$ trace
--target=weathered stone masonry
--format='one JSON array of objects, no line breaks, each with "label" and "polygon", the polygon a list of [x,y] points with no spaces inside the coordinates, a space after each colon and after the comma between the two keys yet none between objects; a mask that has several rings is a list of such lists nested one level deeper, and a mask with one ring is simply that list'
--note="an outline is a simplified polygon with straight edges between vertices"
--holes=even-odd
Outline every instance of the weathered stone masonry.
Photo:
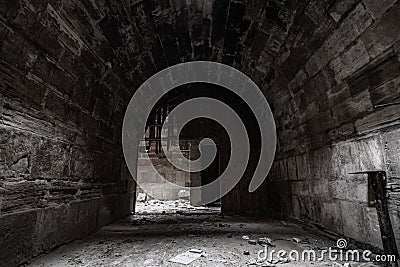
[{"label": "weathered stone masonry", "polygon": [[113,57],[113,53],[103,34],[90,25],[95,22],[88,20],[87,14],[72,2],[22,1],[4,1],[1,5],[1,52],[0,66],[1,70],[0,109],[1,120],[0,139],[0,228],[1,266],[15,265],[52,248],[93,232],[101,226],[131,212],[133,196],[132,181],[123,162],[120,145],[120,129],[127,99],[131,93],[111,67],[109,62]]},{"label": "weathered stone masonry", "polygon": [[[1,118],[0,141],[0,262],[6,266],[19,264],[51,248],[93,232],[101,226],[130,212],[133,198],[133,183],[123,162],[120,141],[121,124],[127,102],[141,83],[157,71],[176,63],[193,60],[210,60],[232,65],[249,75],[263,90],[273,108],[278,128],[279,141],[277,158],[269,181],[253,194],[247,193],[251,167],[241,182],[223,201],[223,211],[269,215],[273,212],[318,224],[330,230],[372,245],[380,242],[375,210],[367,205],[366,176],[349,176],[348,172],[380,167],[388,171],[390,178],[390,200],[394,226],[399,226],[399,142],[399,106],[377,108],[373,106],[399,100],[399,73],[400,4],[395,0],[311,0],[307,1],[243,0],[194,1],[190,0],[97,1],[87,0],[56,1],[50,0],[0,1],[0,114]],[[400,229],[396,228],[396,235],[400,238]]]},{"label": "weathered stone masonry", "polygon": [[[282,51],[284,68],[277,72],[275,78],[266,88],[267,93],[274,102],[275,114],[278,123],[279,153],[274,168],[271,187],[283,189],[278,195],[271,192],[274,200],[280,199],[274,209],[299,219],[309,221],[359,241],[375,245],[381,243],[377,218],[375,208],[368,207],[368,187],[366,175],[349,175],[350,172],[380,169],[388,171],[389,202],[396,237],[400,242],[399,191],[399,122],[400,106],[375,107],[398,101],[400,96],[399,81],[400,74],[399,49],[400,27],[398,22],[400,7],[398,1],[343,1],[335,4],[316,18],[311,17],[306,21],[304,17],[296,18],[286,40],[296,40],[286,44],[286,52]],[[310,31],[309,25],[313,25],[314,31]],[[321,42],[316,46],[309,46],[316,42]]]}]

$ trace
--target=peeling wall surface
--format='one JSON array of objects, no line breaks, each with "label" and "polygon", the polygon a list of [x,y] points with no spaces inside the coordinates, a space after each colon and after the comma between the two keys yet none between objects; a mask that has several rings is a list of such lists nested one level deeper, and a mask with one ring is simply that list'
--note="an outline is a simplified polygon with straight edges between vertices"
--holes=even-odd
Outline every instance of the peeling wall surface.
[{"label": "peeling wall surface", "polygon": [[387,170],[390,209],[397,239],[400,243],[400,105],[375,107],[400,100],[400,3],[396,0],[283,0],[130,0],[107,1],[103,0],[14,0],[0,2],[0,264],[7,266],[17,265],[55,247],[94,232],[100,227],[131,212],[135,186],[124,162],[121,144],[121,127],[126,106],[136,89],[150,76],[171,65],[194,60],[210,60],[230,65],[244,72],[262,89],[274,112],[279,140],[276,161],[267,181],[254,194],[247,191],[252,171],[251,165],[238,186],[222,200],[223,212],[269,216],[276,214],[317,224],[329,230],[374,246],[381,243],[376,211],[368,205],[367,178],[362,175],[349,175],[349,172],[379,169]]}]

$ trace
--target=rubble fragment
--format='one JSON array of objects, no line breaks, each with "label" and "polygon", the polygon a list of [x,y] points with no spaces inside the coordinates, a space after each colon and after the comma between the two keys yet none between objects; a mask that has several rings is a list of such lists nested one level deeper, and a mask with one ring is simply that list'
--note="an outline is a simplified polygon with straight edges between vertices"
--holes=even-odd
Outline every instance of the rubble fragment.
[{"label": "rubble fragment", "polygon": [[252,245],[257,245],[257,240],[248,240],[248,243]]},{"label": "rubble fragment", "polygon": [[272,239],[264,237],[263,238],[259,238],[257,242],[259,245],[264,246],[275,247],[275,245],[272,240]]},{"label": "rubble fragment", "polygon": [[301,243],[301,239],[297,238],[293,238],[293,241],[296,243]]},{"label": "rubble fragment", "polygon": [[202,256],[201,252],[199,253],[195,252],[191,252],[191,250],[189,250],[170,259],[169,261],[171,262],[187,265],[191,263],[196,260]]},{"label": "rubble fragment", "polygon": [[137,201],[140,202],[146,202],[147,200],[147,194],[143,193],[139,193],[137,196]]}]

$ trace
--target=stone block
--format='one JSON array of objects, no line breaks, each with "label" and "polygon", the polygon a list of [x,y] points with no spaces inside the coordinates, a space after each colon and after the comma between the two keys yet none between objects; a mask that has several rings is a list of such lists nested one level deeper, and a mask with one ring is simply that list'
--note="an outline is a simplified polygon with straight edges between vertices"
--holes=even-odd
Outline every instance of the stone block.
[{"label": "stone block", "polygon": [[369,55],[362,41],[359,40],[356,44],[342,54],[331,62],[330,65],[335,74],[335,79],[339,82],[348,77],[358,70],[364,66],[369,63],[370,59]]},{"label": "stone block", "polygon": [[15,2],[8,2],[1,5],[1,9],[2,13],[6,15],[6,18],[10,18],[10,19],[15,17],[18,13],[21,7],[20,3],[17,1]]},{"label": "stone block", "polygon": [[332,173],[332,160],[334,156],[333,153],[332,149],[328,148],[323,148],[307,153],[309,154],[308,158],[309,164],[309,171],[311,178],[311,179],[315,179],[319,180],[324,179],[331,179]]},{"label": "stone block", "polygon": [[303,69],[301,69],[296,75],[293,79],[293,80],[289,82],[288,86],[290,90],[294,93],[298,91],[299,87],[300,89],[302,85],[303,85],[307,78],[307,76]]},{"label": "stone block", "polygon": [[342,208],[340,204],[340,202],[336,201],[329,200],[322,203],[321,211],[322,211],[320,220],[321,224],[324,228],[329,229],[336,232],[337,233],[341,234],[343,233]]},{"label": "stone block", "polygon": [[[140,172],[152,172],[153,170],[153,166],[141,165],[139,165],[139,159],[138,161],[138,167],[137,171]],[[142,162],[143,164],[143,161]]]},{"label": "stone block", "polygon": [[373,58],[377,57],[379,55],[395,43],[400,37],[399,33],[400,29],[400,24],[398,23],[398,19],[400,15],[400,4],[398,3],[385,13],[380,20],[376,21],[361,37],[368,51],[369,55]]},{"label": "stone block", "polygon": [[[400,215],[399,211],[393,210],[395,211],[392,211],[390,215],[391,215],[391,221],[393,228],[396,239],[400,239]],[[376,218],[375,219],[377,220],[372,220],[376,223],[378,223],[377,219],[377,215],[375,211],[375,214],[374,214]],[[377,227],[379,227],[379,224],[374,225]]]},{"label": "stone block", "polygon": [[36,211],[32,210],[31,211],[27,211],[0,216],[0,246],[1,250],[0,257],[0,266],[17,266],[25,262],[33,256],[33,238],[37,216]]},{"label": "stone block", "polygon": [[[313,96],[311,97],[307,97],[313,100],[317,100],[322,101],[325,99],[326,95],[326,91],[334,86],[335,86],[334,74],[332,72],[329,68],[323,68],[317,75],[309,79],[309,82],[306,82],[304,88],[308,96]],[[323,104],[322,102],[321,105]]]},{"label": "stone block", "polygon": [[368,182],[367,177],[361,177],[359,180],[351,176],[347,180],[343,180],[329,181],[329,189],[326,193],[331,197],[335,199],[339,199],[343,200],[354,201],[362,203],[368,203]]},{"label": "stone block", "polygon": [[164,198],[164,190],[162,189],[151,189],[150,193],[149,195],[155,199],[163,200]]},{"label": "stone block", "polygon": [[372,113],[373,109],[369,91],[366,90],[342,102],[332,108],[333,115],[337,121],[344,123],[351,122],[349,121],[354,121],[358,118],[363,116],[367,113]]},{"label": "stone block", "polygon": [[170,182],[174,183],[175,182],[177,177],[176,176],[176,172],[174,171],[168,171],[170,172],[166,172],[165,175],[165,179]]},{"label": "stone block", "polygon": [[[37,256],[45,251],[49,251],[57,246],[66,242],[70,240],[67,236],[67,230],[68,224],[74,224],[77,219],[75,216],[69,217],[68,208],[64,205],[54,208],[50,208],[42,209],[37,212],[37,222],[35,226],[34,236],[33,241],[34,241],[33,256]],[[75,236],[71,237],[75,239]]]},{"label": "stone block", "polygon": [[383,0],[379,1],[369,0],[364,0],[362,1],[366,7],[368,11],[375,20],[377,20],[391,7],[398,1],[396,0]]},{"label": "stone block", "polygon": [[2,185],[3,195],[2,212],[10,213],[15,212],[21,211],[29,209],[33,209],[45,206],[47,203],[45,196],[47,194],[49,187],[48,182],[40,180],[30,181],[24,180],[20,181],[13,181],[3,182]]},{"label": "stone block", "polygon": [[152,183],[156,182],[156,180],[155,173],[151,172],[139,172],[138,175],[138,183]]},{"label": "stone block", "polygon": [[163,177],[165,177],[165,173],[161,173],[162,172],[158,173],[154,173],[155,180],[153,181],[156,183],[161,184],[166,182],[165,178]]},{"label": "stone block", "polygon": [[325,199],[329,199],[330,197],[330,190],[329,186],[330,184],[329,180],[324,179],[322,180],[312,180],[308,181],[309,185],[309,191],[310,195],[315,196],[317,196]]},{"label": "stone block", "polygon": [[[363,241],[381,249],[383,249],[382,240],[379,223],[377,212],[375,207],[365,207],[363,208],[364,218],[364,224],[366,235],[366,239]],[[392,226],[397,224],[393,224],[397,222],[396,221],[392,221]]]},{"label": "stone block", "polygon": [[178,195],[179,198],[182,199],[189,199],[190,197],[190,191],[188,190],[179,190]]},{"label": "stone block", "polygon": [[[132,192],[127,192],[129,193],[121,194],[118,197],[118,218],[122,218],[126,216],[130,215],[133,210],[134,204],[134,193]],[[92,227],[87,227],[88,231],[92,231]]]},{"label": "stone block", "polygon": [[74,78],[63,70],[59,68],[55,68],[53,73],[49,80],[50,85],[51,84],[59,90],[67,95],[71,95],[74,86],[77,86],[74,82]]},{"label": "stone block", "polygon": [[72,160],[73,158],[71,169],[71,175],[74,177],[85,180],[89,180],[93,178],[94,176],[94,157],[91,151],[77,147],[73,147],[72,150]]},{"label": "stone block", "polygon": [[177,171],[177,169],[174,173],[174,178],[175,176],[173,183],[175,183],[177,185],[183,185],[183,187],[186,180],[185,179],[184,172],[180,171]]},{"label": "stone block", "polygon": [[357,141],[340,143],[333,147],[333,156],[332,158],[333,174],[338,179],[352,179],[350,180],[359,179],[363,179],[364,175],[350,175],[348,173],[369,170],[384,169],[384,159],[379,139],[378,136],[367,138]]},{"label": "stone block", "polygon": [[267,179],[270,181],[280,181],[281,179],[280,167],[279,164],[280,164],[279,161],[275,161],[272,165],[270,172],[269,171]]},{"label": "stone block", "polygon": [[389,124],[394,121],[400,118],[400,111],[399,106],[392,106],[386,108],[377,110],[373,113],[369,114],[368,115],[358,119],[355,122],[356,131],[361,134],[364,133],[372,132],[372,131],[381,129],[383,124]]},{"label": "stone block", "polygon": [[317,196],[310,196],[307,200],[307,214],[308,220],[313,222],[316,224],[320,224],[321,216],[322,213],[321,208],[322,208],[321,203],[321,199]]},{"label": "stone block", "polygon": [[347,123],[349,124],[345,124],[340,127],[336,129],[331,130],[329,133],[330,138],[333,140],[351,136],[352,135],[355,133],[355,127],[353,123]]},{"label": "stone block", "polygon": [[311,197],[306,195],[302,196],[297,195],[293,195],[292,198],[293,214],[294,212],[295,218],[296,218],[301,220],[310,222],[312,219],[311,201]]},{"label": "stone block", "polygon": [[94,116],[100,119],[106,123],[107,123],[110,121],[113,107],[112,106],[111,107],[112,103],[109,103],[109,99],[107,102],[101,101],[100,100],[96,102],[93,113]]},{"label": "stone block", "polygon": [[364,241],[370,242],[367,235],[367,231],[365,231],[364,210],[364,204],[359,204],[358,202],[344,201],[340,201],[341,211],[342,214],[343,232],[344,235],[354,239],[361,242],[366,242]]},{"label": "stone block", "polygon": [[395,78],[394,78],[385,83],[380,86],[373,88],[372,87],[370,91],[371,95],[371,99],[374,104],[375,105],[391,103],[395,102],[400,100],[400,94],[398,89],[400,85],[400,76]]},{"label": "stone block", "polygon": [[388,172],[388,176],[391,177],[400,177],[400,131],[398,130],[394,130],[392,131],[386,132],[382,134],[382,144],[385,144],[383,148],[383,151],[385,159],[386,167]]},{"label": "stone block", "polygon": [[301,219],[301,210],[302,208],[301,203],[301,199],[296,195],[291,195],[291,214],[289,215],[293,216],[293,218],[297,219]]},{"label": "stone block", "polygon": [[306,180],[310,179],[307,154],[303,154],[301,155],[296,157],[296,161],[297,169],[298,180]]},{"label": "stone block", "polygon": [[329,11],[329,13],[333,19],[337,22],[339,22],[345,13],[349,11],[358,1],[359,0],[349,0],[347,1],[336,1]]},{"label": "stone block", "polygon": [[[107,195],[109,196],[104,196],[100,203],[100,205],[98,213],[98,226],[100,227],[112,222],[118,218],[118,199],[116,195]],[[85,226],[84,229],[86,229]],[[82,215],[81,218],[83,217]]]},{"label": "stone block", "polygon": [[341,83],[334,85],[330,88],[327,91],[327,101],[328,107],[331,107],[336,105],[347,99],[351,96],[350,93],[347,83],[341,82]]},{"label": "stone block", "polygon": [[147,166],[147,164],[148,166],[150,162],[146,159],[144,158],[138,158],[138,163],[139,169],[140,169]]},{"label": "stone block", "polygon": [[360,160],[359,168],[363,170],[385,170],[385,162],[384,153],[381,141],[379,136],[374,136],[370,138],[361,139],[357,144],[358,153]]},{"label": "stone block", "polygon": [[309,181],[294,181],[290,183],[291,190],[291,194],[303,196],[310,196],[309,183]]},{"label": "stone block", "polygon": [[291,157],[287,159],[288,176],[289,180],[296,180],[298,179],[297,170],[296,157]]},{"label": "stone block", "polygon": [[360,2],[355,8],[343,21],[340,25],[338,29],[332,33],[330,37],[324,43],[321,48],[316,51],[306,64],[306,69],[309,76],[313,76],[320,70],[328,64],[331,60],[337,56],[350,44],[368,28],[372,23],[372,18],[366,10],[364,6]]},{"label": "stone block", "polygon": [[55,142],[51,140],[47,139],[40,139],[38,143],[36,144],[35,149],[32,154],[32,165],[31,176],[39,178],[65,178],[70,175],[70,171],[69,167],[70,163],[70,154],[71,156],[70,148],[67,144]]},{"label": "stone block", "polygon": [[[171,200],[178,199],[178,195],[177,195],[178,193],[171,189],[163,189],[162,193],[163,197],[162,199],[165,200]],[[176,192],[176,197],[174,196],[175,194]]]}]

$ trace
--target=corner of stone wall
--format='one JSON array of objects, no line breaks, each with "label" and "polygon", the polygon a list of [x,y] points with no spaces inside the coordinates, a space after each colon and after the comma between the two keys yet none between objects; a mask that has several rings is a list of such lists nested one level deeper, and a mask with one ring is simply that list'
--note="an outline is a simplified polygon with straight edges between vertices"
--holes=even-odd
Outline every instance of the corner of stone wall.
[{"label": "corner of stone wall", "polygon": [[94,233],[103,226],[131,214],[133,207],[133,201],[134,197],[132,193],[105,196],[102,198],[98,198],[65,204],[60,206],[24,211],[0,216],[0,266],[3,267],[17,266],[27,262],[32,259],[57,247]]}]

